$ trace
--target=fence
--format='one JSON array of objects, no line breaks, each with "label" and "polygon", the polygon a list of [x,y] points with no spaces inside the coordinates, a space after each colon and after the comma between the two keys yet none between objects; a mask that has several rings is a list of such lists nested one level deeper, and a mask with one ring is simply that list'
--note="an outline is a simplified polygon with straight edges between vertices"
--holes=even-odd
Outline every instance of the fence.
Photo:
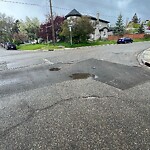
[{"label": "fence", "polygon": [[133,39],[140,39],[144,38],[144,34],[126,34],[122,36],[118,36],[110,35],[108,36],[108,40],[117,40],[118,38],[125,37],[129,37]]}]

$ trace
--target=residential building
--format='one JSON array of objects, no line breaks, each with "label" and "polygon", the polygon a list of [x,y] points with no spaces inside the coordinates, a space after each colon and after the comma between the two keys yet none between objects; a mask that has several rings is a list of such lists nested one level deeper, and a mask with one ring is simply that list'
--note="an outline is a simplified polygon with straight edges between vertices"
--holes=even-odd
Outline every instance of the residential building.
[{"label": "residential building", "polygon": [[148,26],[147,25],[150,20],[146,20],[144,23],[144,26],[145,34],[150,34],[150,27]]},{"label": "residential building", "polygon": [[109,28],[108,30],[109,25],[109,21],[104,20],[100,19],[99,18],[99,14],[97,14],[97,17],[95,17],[87,15],[83,15],[80,13],[75,9],[72,10],[72,11],[68,13],[65,17],[65,19],[69,20],[74,19],[76,19],[83,16],[87,16],[91,21],[94,25],[95,30],[93,34],[91,34],[91,40],[106,39],[108,38],[108,34]]}]

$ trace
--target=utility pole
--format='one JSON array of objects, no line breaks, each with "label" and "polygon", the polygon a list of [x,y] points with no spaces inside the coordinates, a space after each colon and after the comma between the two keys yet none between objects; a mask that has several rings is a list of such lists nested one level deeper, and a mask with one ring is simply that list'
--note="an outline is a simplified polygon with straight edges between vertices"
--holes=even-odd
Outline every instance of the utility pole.
[{"label": "utility pole", "polygon": [[55,43],[55,35],[54,24],[53,15],[52,6],[52,2],[53,1],[49,0],[50,6],[50,13],[52,26],[52,39],[54,45]]}]

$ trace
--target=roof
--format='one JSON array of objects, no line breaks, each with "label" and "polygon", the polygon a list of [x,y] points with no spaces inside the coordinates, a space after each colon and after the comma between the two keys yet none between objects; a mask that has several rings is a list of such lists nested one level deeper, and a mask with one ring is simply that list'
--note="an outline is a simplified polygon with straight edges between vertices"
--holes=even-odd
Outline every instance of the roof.
[{"label": "roof", "polygon": [[[81,14],[75,9],[74,9],[66,15],[65,18],[67,18],[71,16],[76,16],[81,17],[83,15]],[[96,20],[98,19],[92,16],[84,15],[85,16],[86,16],[92,20]],[[105,20],[99,19],[99,20],[101,22],[108,23],[110,22]]]},{"label": "roof", "polygon": [[82,15],[75,9],[72,10],[72,11],[65,16],[65,18],[72,16],[77,16],[81,17]]},{"label": "roof", "polygon": [[[92,16],[86,16],[88,17],[92,20],[96,20],[98,19]],[[109,23],[111,22],[105,20],[99,19],[100,22]]]},{"label": "roof", "polygon": [[99,30],[100,31],[104,31],[102,30],[107,29],[109,31],[108,27],[104,27]]}]

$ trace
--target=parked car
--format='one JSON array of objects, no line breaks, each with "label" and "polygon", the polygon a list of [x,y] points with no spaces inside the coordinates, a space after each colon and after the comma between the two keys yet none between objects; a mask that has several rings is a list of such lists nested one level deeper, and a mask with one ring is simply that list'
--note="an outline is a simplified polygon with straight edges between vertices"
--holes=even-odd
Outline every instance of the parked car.
[{"label": "parked car", "polygon": [[133,39],[126,37],[122,38],[120,38],[117,40],[117,44],[121,44],[132,43],[133,41]]},{"label": "parked car", "polygon": [[8,49],[6,50],[12,49],[16,50],[16,45],[10,42],[6,42],[4,45],[4,48]]}]

